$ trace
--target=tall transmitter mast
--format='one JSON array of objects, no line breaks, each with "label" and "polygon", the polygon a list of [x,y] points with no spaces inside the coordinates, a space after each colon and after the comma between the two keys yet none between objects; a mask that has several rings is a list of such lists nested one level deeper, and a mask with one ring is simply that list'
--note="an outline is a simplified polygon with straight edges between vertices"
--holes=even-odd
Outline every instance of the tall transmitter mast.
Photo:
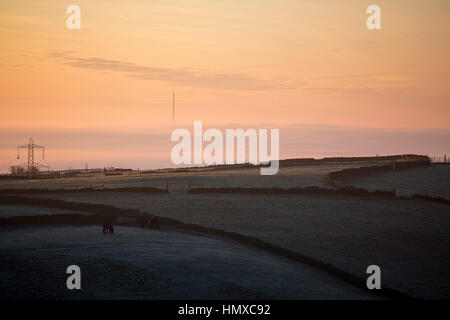
[{"label": "tall transmitter mast", "polygon": [[175,118],[175,93],[173,88],[173,96],[172,111],[172,122],[174,122]]}]

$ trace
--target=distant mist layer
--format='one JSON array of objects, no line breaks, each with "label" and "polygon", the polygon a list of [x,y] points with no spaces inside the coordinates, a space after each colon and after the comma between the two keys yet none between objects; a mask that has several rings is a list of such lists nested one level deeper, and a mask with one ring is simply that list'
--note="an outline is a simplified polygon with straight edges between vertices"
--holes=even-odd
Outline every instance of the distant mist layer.
[{"label": "distant mist layer", "polygon": [[[0,169],[3,173],[8,170],[9,165],[26,161],[26,150],[21,151],[20,160],[16,159],[17,153],[16,147],[27,143],[29,137],[33,137],[35,143],[46,146],[45,159],[43,161],[41,151],[36,151],[35,160],[50,165],[51,169],[84,168],[87,162],[89,168],[111,166],[129,168],[150,169],[175,166],[171,163],[170,152],[175,143],[170,141],[170,134],[174,128],[166,127],[164,128],[135,128],[69,129],[37,129],[26,131],[20,131],[0,129]],[[280,127],[280,158],[305,157],[313,157],[317,158],[333,156],[362,156],[415,153],[442,157],[445,153],[450,154],[450,130],[440,130],[368,129],[314,125],[296,125]],[[225,128],[219,128],[224,134],[226,128],[239,128],[239,125],[229,125]],[[278,128],[265,125],[259,128]],[[192,126],[185,126],[192,133]],[[208,128],[204,123],[204,131]]]}]

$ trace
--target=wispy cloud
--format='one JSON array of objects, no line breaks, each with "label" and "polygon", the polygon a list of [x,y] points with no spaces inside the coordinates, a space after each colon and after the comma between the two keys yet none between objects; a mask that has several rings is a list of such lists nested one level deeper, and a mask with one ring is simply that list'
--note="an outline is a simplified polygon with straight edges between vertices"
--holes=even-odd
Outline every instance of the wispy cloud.
[{"label": "wispy cloud", "polygon": [[219,73],[197,70],[190,68],[168,68],[147,66],[121,60],[115,60],[96,57],[81,57],[75,56],[76,52],[70,51],[61,51],[57,52],[50,52],[49,57],[59,60],[62,63],[71,67],[102,71],[117,72],[133,78],[145,80],[156,80],[186,86],[233,90],[267,90],[292,89],[293,86],[278,79],[261,79],[253,77],[243,73]]},{"label": "wispy cloud", "polygon": [[339,75],[332,75],[318,76],[310,79],[313,80],[321,80],[336,79],[338,80],[347,79],[364,78],[362,79],[373,78],[379,75],[376,74],[343,74]]}]

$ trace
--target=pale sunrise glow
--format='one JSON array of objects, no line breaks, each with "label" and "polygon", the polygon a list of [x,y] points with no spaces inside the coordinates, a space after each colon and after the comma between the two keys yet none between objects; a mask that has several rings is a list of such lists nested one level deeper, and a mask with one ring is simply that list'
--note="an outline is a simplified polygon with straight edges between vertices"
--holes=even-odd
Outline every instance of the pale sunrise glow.
[{"label": "pale sunrise glow", "polygon": [[[382,11],[382,30],[371,31],[366,28],[366,8],[374,1],[290,1],[248,0],[244,1],[188,0],[75,1],[81,9],[81,30],[67,30],[66,25],[68,2],[52,0],[32,1],[0,1],[0,101],[1,119],[0,165],[14,157],[14,147],[32,136],[52,148],[56,166],[78,165],[91,158],[106,162],[99,150],[104,149],[102,135],[140,133],[162,136],[160,141],[170,141],[167,136],[172,123],[172,89],[176,87],[177,111],[175,125],[191,127],[194,120],[201,120],[208,126],[280,127],[283,147],[283,127],[287,133],[294,126],[335,127],[341,130],[405,130],[412,134],[433,131],[431,138],[444,136],[450,131],[450,68],[449,64],[450,44],[450,6],[448,1],[376,1]],[[288,149],[281,149],[281,154],[319,156],[329,152],[318,148],[300,149],[305,142],[299,135]],[[159,152],[162,160],[171,157],[164,151],[151,150],[152,141],[136,149],[136,141],[129,140],[121,145],[149,159]],[[427,150],[420,142],[403,150],[420,153],[449,152],[448,139],[442,139],[437,148]],[[95,146],[85,148],[75,133],[81,131],[90,136],[89,143]],[[56,131],[71,139],[64,148],[60,148]],[[357,155],[365,153],[357,145],[343,153]],[[138,166],[133,159],[120,165]],[[69,157],[63,150],[79,149]],[[113,144],[106,153],[117,153]],[[392,151],[377,146],[380,153]],[[165,160],[147,166],[163,165]],[[317,143],[332,144],[326,139]]]}]

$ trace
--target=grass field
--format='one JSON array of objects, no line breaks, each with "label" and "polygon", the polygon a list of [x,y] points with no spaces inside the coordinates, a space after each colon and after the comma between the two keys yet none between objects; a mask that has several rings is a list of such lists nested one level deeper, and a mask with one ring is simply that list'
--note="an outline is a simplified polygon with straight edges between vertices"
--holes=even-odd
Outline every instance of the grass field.
[{"label": "grass field", "polygon": [[[148,186],[165,187],[165,181],[169,181],[169,194],[93,192],[81,192],[32,194],[32,196],[88,203],[106,204],[122,208],[131,208],[159,216],[173,218],[183,222],[196,224],[251,236],[324,262],[364,279],[366,267],[373,264],[380,265],[382,272],[382,285],[421,298],[450,298],[450,276],[447,271],[450,260],[450,218],[448,206],[421,200],[391,199],[334,195],[262,195],[240,194],[186,194],[189,182],[194,186],[304,186],[325,184],[323,176],[331,171],[337,170],[350,165],[326,165],[282,168],[280,174],[274,177],[259,177],[257,169],[228,170],[203,173],[185,173],[162,175],[113,176],[113,177],[54,180],[7,181],[2,187],[63,188],[86,187],[97,181],[105,186]],[[412,181],[415,171],[426,177],[430,171],[430,176],[417,185],[415,192],[437,185],[442,189],[445,185],[445,168],[433,167],[393,173],[398,181],[403,177],[405,186]],[[26,213],[26,208],[15,208],[10,211],[18,215],[20,210]],[[11,215],[3,206],[0,215]],[[176,263],[183,264],[183,259]],[[367,181],[375,177],[367,177]]]},{"label": "grass field", "polygon": [[[223,299],[231,297],[238,299],[369,299],[374,297],[362,290],[335,279],[325,273],[264,252],[228,241],[191,234],[124,227],[117,228],[114,235],[103,236],[97,226],[81,227],[49,227],[1,228],[2,258],[0,262],[0,298],[5,299],[16,297],[50,299]],[[66,287],[66,267],[75,263],[82,269],[82,291],[69,291]]]},{"label": "grass field", "polygon": [[401,171],[391,171],[369,176],[354,178],[349,178],[345,180],[346,184],[357,186],[371,191],[378,190],[395,190],[398,195],[407,196],[418,194],[428,195],[436,197],[443,197],[450,200],[450,165],[438,164],[434,164],[430,167],[418,168]]},{"label": "grass field", "polygon": [[106,176],[102,174],[96,174],[90,177],[51,179],[1,179],[0,189],[19,188],[38,188],[57,189],[62,188],[71,189],[91,187],[103,187],[107,188],[122,187],[154,187],[165,188],[168,180],[170,191],[178,192],[187,190],[189,180],[193,186],[241,187],[284,187],[325,186],[324,176],[330,172],[342,169],[363,166],[372,165],[375,163],[352,163],[350,164],[335,164],[311,165],[288,167],[281,167],[277,175],[271,176],[261,176],[259,168],[241,169],[233,169],[195,172],[165,173],[157,173],[145,174],[134,172],[130,173],[126,171],[123,175],[115,176]]}]

